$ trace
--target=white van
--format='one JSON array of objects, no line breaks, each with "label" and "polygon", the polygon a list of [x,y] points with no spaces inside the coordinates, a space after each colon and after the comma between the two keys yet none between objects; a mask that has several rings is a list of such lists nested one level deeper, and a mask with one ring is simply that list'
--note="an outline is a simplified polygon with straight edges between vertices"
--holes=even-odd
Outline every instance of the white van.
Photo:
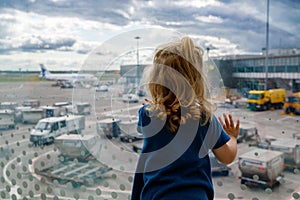
[{"label": "white van", "polygon": [[54,142],[55,138],[61,135],[66,134],[72,133],[75,134],[80,134],[81,132],[85,127],[85,120],[84,116],[66,115],[68,116],[46,118],[39,120],[35,127],[31,132],[30,137],[30,141],[36,145],[40,145],[52,143]]}]

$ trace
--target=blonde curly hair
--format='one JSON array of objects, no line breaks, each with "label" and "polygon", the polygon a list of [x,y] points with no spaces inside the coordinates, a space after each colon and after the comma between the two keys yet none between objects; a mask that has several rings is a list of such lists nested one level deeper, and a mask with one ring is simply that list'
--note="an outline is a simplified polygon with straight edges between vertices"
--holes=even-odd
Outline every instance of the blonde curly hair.
[{"label": "blonde curly hair", "polygon": [[188,119],[201,120],[201,125],[205,125],[209,121],[214,108],[214,106],[206,99],[207,83],[203,69],[203,57],[204,51],[199,47],[194,45],[193,40],[189,37],[185,37],[180,40],[160,46],[156,51],[154,57],[153,64],[145,74],[148,85],[148,89],[152,100],[145,100],[150,104],[147,109],[151,115],[155,115],[161,119],[166,121],[166,126],[171,132],[175,133],[181,124],[185,124]]}]

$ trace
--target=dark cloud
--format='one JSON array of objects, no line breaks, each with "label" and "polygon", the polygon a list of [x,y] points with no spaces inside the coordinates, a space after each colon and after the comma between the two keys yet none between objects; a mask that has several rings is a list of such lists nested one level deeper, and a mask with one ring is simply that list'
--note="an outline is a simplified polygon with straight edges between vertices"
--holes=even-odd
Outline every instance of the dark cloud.
[{"label": "dark cloud", "polygon": [[75,44],[76,40],[71,38],[57,38],[54,40],[50,38],[42,38],[38,36],[37,39],[38,39],[38,43],[34,42],[33,43],[29,40],[25,41],[26,42],[22,44],[21,48],[27,50],[45,49],[54,50],[67,50]]},{"label": "dark cloud", "polygon": [[21,50],[27,52],[41,51],[52,50],[64,51],[68,51],[72,50],[73,45],[76,43],[76,40],[72,38],[66,38],[68,37],[63,38],[53,37],[55,38],[50,38],[32,35],[32,36],[24,38],[20,38],[13,40],[6,40],[6,42],[0,42],[0,46],[2,50],[9,51],[7,52],[12,51]]},{"label": "dark cloud", "polygon": [[73,17],[77,17],[85,19],[94,20],[110,23],[121,25],[125,25],[128,23],[128,19],[121,15],[121,14],[114,11],[114,8],[117,8],[126,12],[129,8],[130,2],[125,0],[119,1],[114,0],[106,1],[93,0],[75,1],[62,1],[40,0],[0,0],[0,8],[11,8],[19,10],[26,12],[34,12],[43,15],[56,16]]},{"label": "dark cloud", "polygon": [[[199,7],[179,6],[171,3],[171,2],[155,4],[155,7],[145,7],[139,10],[135,15],[135,19],[142,18],[145,14],[148,20],[151,20],[153,24],[156,24],[165,27],[173,28],[181,32],[189,34],[209,35],[213,36],[226,38],[235,43],[242,49],[249,51],[260,51],[265,44],[266,22],[266,5],[265,1],[231,1],[222,1],[223,4],[219,5],[218,4],[204,7]],[[271,48],[276,47],[280,38],[281,38],[281,47],[288,47],[295,46],[299,47],[300,43],[298,31],[295,30],[297,26],[300,31],[300,26],[298,22],[300,16],[299,1],[280,1],[272,0],[270,4],[270,16],[269,29],[270,33],[269,42]],[[199,16],[213,16],[221,20],[221,23],[212,23],[202,22],[196,19]],[[296,26],[294,29],[286,29],[278,24],[284,24],[287,26]]]},{"label": "dark cloud", "polygon": [[[187,5],[183,3],[179,4],[180,1],[168,1],[154,0],[154,2],[130,0],[120,1],[114,0],[110,1],[88,0],[80,1],[58,0],[0,0],[0,9],[15,9],[27,12],[31,12],[49,16],[75,17],[121,26],[125,26],[133,22],[138,22],[153,25],[158,25],[168,28],[172,28],[186,34],[203,35],[225,38],[236,44],[241,49],[248,51],[260,51],[265,44],[265,23],[266,1],[256,0],[236,1],[232,0],[220,1],[215,4],[206,6],[194,5],[187,4],[191,1],[186,1]],[[300,23],[298,23],[300,16],[300,1],[296,0],[270,0],[270,48],[279,46],[284,47],[300,47],[300,40],[298,30],[300,30]],[[48,49],[57,50],[70,50],[77,40],[71,39],[61,38],[53,42],[43,38],[35,38],[40,41],[37,45],[30,40],[24,41],[20,48],[26,51],[45,49],[45,45]],[[200,16],[205,17],[211,16],[221,20],[215,24],[199,20]],[[5,35],[5,25],[0,23],[0,39]],[[90,52],[85,48],[75,50],[80,53],[85,53]],[[216,46],[212,42],[211,46]]]}]

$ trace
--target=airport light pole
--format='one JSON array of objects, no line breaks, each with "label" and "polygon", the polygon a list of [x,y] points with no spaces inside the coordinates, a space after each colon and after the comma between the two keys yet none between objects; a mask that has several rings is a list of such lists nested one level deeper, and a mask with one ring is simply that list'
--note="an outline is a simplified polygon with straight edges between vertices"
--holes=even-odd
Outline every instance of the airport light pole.
[{"label": "airport light pole", "polygon": [[268,57],[269,41],[269,0],[267,0],[267,4],[266,17],[266,40],[265,57],[265,82],[264,89],[267,90],[268,88]]},{"label": "airport light pole", "polygon": [[140,74],[139,73],[139,41],[140,37],[138,36],[137,36],[133,38],[137,40],[137,53],[136,57],[137,55],[137,60],[136,73],[137,79],[136,86],[138,86],[140,80],[139,79]]},{"label": "airport light pole", "polygon": [[23,82],[23,74],[21,66],[19,69],[19,73],[21,77],[21,78]]}]

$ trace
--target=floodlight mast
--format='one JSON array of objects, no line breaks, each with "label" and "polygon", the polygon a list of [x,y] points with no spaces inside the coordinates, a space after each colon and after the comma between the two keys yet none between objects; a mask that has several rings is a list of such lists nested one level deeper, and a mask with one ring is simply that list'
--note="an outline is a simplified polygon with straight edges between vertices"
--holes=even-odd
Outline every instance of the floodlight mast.
[{"label": "floodlight mast", "polygon": [[139,42],[140,36],[137,36],[133,38],[137,40],[137,60],[136,73],[136,77],[137,75],[136,80],[136,86],[138,86],[140,81],[139,78],[140,77],[139,70]]},{"label": "floodlight mast", "polygon": [[265,82],[264,89],[267,90],[268,88],[268,57],[269,41],[269,0],[267,0],[267,4],[266,21],[266,40],[265,57]]}]

